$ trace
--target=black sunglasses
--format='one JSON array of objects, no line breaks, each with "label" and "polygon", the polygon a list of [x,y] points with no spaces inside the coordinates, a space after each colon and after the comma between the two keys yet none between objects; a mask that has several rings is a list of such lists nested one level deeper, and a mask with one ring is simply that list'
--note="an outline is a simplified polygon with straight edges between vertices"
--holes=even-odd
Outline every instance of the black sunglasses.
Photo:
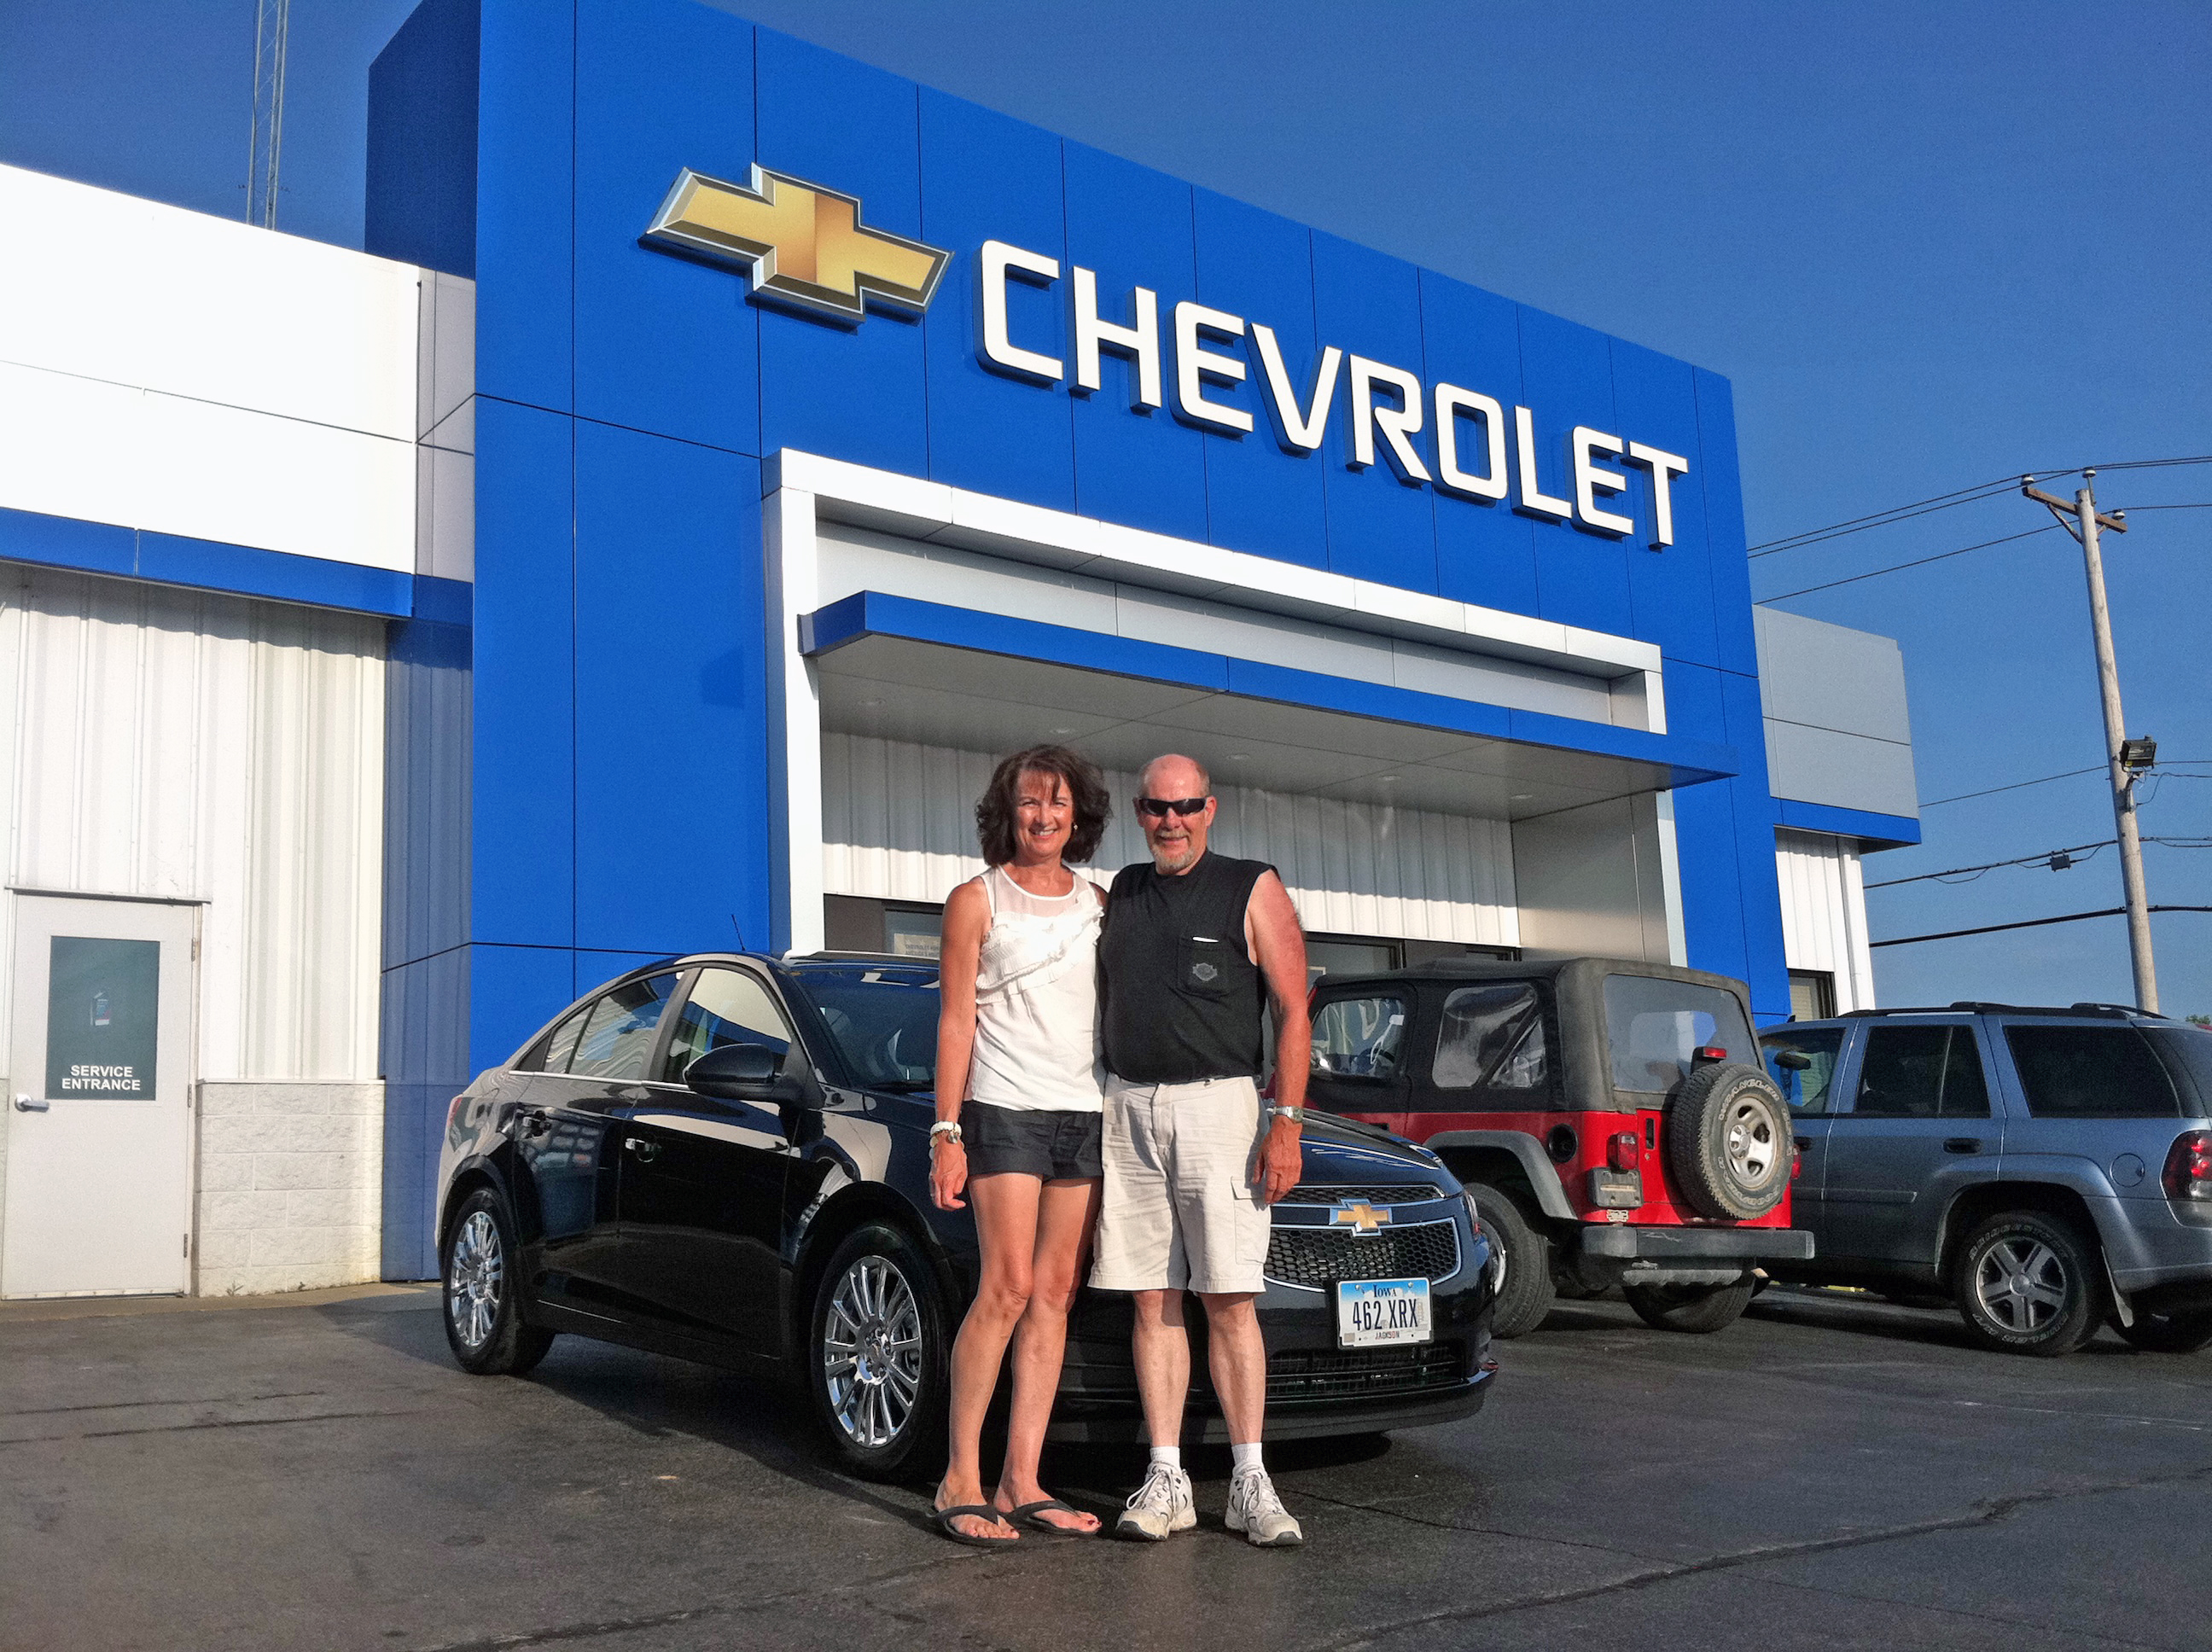
[{"label": "black sunglasses", "polygon": [[1170,800],[1145,797],[1133,799],[1133,807],[1139,815],[1151,818],[1163,818],[1170,812],[1181,817],[1189,817],[1202,811],[1208,799],[1201,797]]}]

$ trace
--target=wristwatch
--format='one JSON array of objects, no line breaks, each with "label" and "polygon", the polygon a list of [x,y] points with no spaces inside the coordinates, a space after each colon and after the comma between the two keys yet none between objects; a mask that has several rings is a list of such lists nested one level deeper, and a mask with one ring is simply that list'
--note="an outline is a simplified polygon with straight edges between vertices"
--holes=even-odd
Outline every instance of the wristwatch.
[{"label": "wristwatch", "polygon": [[957,1121],[937,1121],[931,1127],[929,1133],[933,1148],[939,1137],[957,1144],[963,1141],[962,1127]]},{"label": "wristwatch", "polygon": [[1267,1109],[1268,1116],[1283,1118],[1302,1125],[1308,1111],[1304,1106],[1271,1105]]}]

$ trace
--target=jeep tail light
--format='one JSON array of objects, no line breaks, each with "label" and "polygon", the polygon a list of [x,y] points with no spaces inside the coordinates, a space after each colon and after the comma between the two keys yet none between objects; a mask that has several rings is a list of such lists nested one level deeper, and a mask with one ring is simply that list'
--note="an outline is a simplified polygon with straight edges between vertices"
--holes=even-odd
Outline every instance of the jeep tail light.
[{"label": "jeep tail light", "polygon": [[1729,1052],[1724,1047],[1707,1046],[1696,1048],[1693,1053],[1695,1060],[1699,1062],[1712,1063],[1725,1061],[1729,1057]]},{"label": "jeep tail light", "polygon": [[2212,1131],[2197,1131],[2183,1133],[2172,1145],[2161,1179],[2169,1199],[2212,1202]]},{"label": "jeep tail light", "polygon": [[1625,1131],[1610,1135],[1607,1142],[1607,1162],[1608,1169],[1615,1172],[1625,1172],[1638,1169],[1640,1166],[1642,1147],[1639,1135],[1634,1131]]}]

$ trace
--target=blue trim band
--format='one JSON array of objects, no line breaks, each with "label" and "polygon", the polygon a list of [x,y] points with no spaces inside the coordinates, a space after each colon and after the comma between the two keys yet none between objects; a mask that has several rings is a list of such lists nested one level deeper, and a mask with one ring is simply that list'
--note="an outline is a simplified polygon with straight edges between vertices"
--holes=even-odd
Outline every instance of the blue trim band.
[{"label": "blue trim band", "polygon": [[1872,852],[1914,845],[1922,841],[1921,824],[1917,818],[1778,799],[1778,823],[1785,828],[1858,838],[1864,851]]},{"label": "blue trim band", "polygon": [[461,625],[469,623],[473,588],[469,584],[330,560],[0,507],[0,559],[402,619],[420,616]]},{"label": "blue trim band", "polygon": [[1735,747],[1483,703],[871,592],[860,592],[800,618],[800,651],[817,657],[876,635],[1034,660],[1487,738],[1643,762],[1668,769],[1674,787],[1737,775],[1741,768]]}]

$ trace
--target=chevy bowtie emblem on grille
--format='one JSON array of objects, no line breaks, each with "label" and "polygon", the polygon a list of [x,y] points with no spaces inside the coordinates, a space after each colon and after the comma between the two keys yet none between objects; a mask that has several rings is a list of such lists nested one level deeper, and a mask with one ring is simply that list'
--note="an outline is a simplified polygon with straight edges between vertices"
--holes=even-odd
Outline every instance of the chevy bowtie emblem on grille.
[{"label": "chevy bowtie emblem on grille", "polygon": [[749,270],[755,301],[778,302],[817,317],[855,325],[869,304],[919,315],[927,307],[951,254],[882,229],[862,228],[859,199],[755,165],[744,186],[684,169],[641,240],[646,245]]},{"label": "chevy bowtie emblem on grille", "polygon": [[1388,1208],[1377,1208],[1364,1200],[1346,1200],[1340,1203],[1331,1213],[1332,1226],[1354,1226],[1360,1235],[1374,1235],[1382,1226],[1392,1223],[1392,1213]]}]

